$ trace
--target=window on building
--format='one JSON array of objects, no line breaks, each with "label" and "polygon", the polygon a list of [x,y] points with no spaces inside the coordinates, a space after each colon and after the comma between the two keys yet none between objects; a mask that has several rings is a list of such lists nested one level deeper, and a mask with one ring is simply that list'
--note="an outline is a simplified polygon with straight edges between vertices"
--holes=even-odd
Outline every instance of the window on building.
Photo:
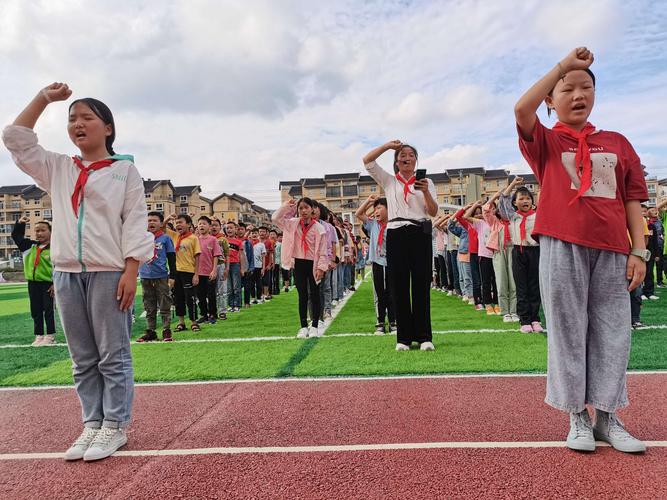
[{"label": "window on building", "polygon": [[187,197],[186,195],[182,195],[181,197],[180,195],[180,202],[187,202]]},{"label": "window on building", "polygon": [[151,194],[149,193],[145,193],[145,197],[146,199],[150,199],[151,198]]},{"label": "window on building", "polygon": [[206,210],[206,207],[204,206],[200,206],[200,211],[202,211],[202,212]]},{"label": "window on building", "polygon": [[181,207],[180,206],[179,213],[183,214],[187,214],[187,207]]},{"label": "window on building", "polygon": [[371,193],[375,193],[377,190],[377,186],[374,185],[370,187],[370,191]]},{"label": "window on building", "polygon": [[341,196],[341,190],[340,186],[333,186],[329,187],[326,187],[326,197],[329,198],[340,198]]},{"label": "window on building", "polygon": [[163,204],[161,203],[156,203],[155,205],[155,209],[158,211],[163,211]]},{"label": "window on building", "polygon": [[30,230],[30,226],[31,227],[30,223],[26,223],[26,230]]},{"label": "window on building", "polygon": [[343,186],[343,196],[358,196],[358,186],[356,185],[345,185],[347,186]]},{"label": "window on building", "polygon": [[152,206],[151,204],[147,204],[147,210],[150,211],[152,210]]},{"label": "window on building", "polygon": [[45,208],[43,217],[46,219],[51,219],[52,217],[52,212],[50,209],[46,209]]},{"label": "window on building", "polygon": [[24,215],[27,217],[31,216],[30,215],[30,212],[29,211],[25,211]]},{"label": "window on building", "polygon": [[39,211],[35,211],[35,217],[41,217],[41,212]]}]

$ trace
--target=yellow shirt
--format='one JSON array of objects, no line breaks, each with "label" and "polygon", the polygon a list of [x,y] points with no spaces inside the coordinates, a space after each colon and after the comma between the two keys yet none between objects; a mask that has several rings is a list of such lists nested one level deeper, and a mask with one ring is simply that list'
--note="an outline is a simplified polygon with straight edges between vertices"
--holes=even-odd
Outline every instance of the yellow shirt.
[{"label": "yellow shirt", "polygon": [[[176,254],[176,267],[179,272],[195,273],[195,257],[201,253],[198,237],[193,234],[181,240],[180,245]],[[171,237],[174,243],[174,247],[176,247],[178,241],[179,235],[178,233],[167,228],[166,230],[167,234]]]}]

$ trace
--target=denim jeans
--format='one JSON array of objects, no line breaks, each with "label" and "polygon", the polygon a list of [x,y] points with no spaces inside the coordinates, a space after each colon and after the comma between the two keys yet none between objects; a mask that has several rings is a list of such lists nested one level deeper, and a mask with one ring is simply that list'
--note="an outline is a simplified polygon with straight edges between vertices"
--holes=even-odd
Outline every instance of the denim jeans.
[{"label": "denim jeans", "polygon": [[225,313],[227,312],[228,302],[228,280],[224,277],[226,268],[226,264],[219,264],[217,267],[216,292],[216,301],[218,310],[218,314]]},{"label": "denim jeans", "polygon": [[74,385],[81,404],[83,422],[86,427],[99,427],[101,423],[108,427],[124,427],[130,422],[134,391],[133,370],[130,346],[131,310],[121,311],[116,297],[121,271],[70,273],[56,271],[53,276],[59,312],[73,365]]},{"label": "denim jeans", "polygon": [[336,269],[338,274],[337,289],[337,300],[342,300],[344,295],[345,281],[345,273],[346,265],[342,263],[339,263]]},{"label": "denim jeans", "polygon": [[229,298],[229,307],[241,308],[241,285],[242,281],[240,263],[229,263],[229,272],[227,286]]},{"label": "denim jeans", "polygon": [[473,298],[473,293],[472,274],[471,267],[469,262],[464,262],[458,261],[459,281],[461,289],[463,295],[469,297]]}]

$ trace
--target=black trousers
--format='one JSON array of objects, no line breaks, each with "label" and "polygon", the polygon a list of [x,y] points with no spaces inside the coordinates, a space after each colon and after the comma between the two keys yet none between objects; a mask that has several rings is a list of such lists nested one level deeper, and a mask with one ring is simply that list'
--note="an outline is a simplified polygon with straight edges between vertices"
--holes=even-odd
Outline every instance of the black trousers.
[{"label": "black trousers", "polygon": [[658,255],[659,259],[656,263],[657,284],[662,285],[664,284],[663,275],[663,271],[667,277],[667,266],[665,260],[667,257],[667,255]]},{"label": "black trousers", "polygon": [[430,314],[430,285],[432,273],[432,244],[431,235],[424,233],[421,226],[410,225],[387,230],[387,257],[390,280],[390,286],[391,294],[394,299],[397,327],[397,342],[407,345],[414,341],[419,343],[432,341],[432,334]]},{"label": "black trousers", "polygon": [[654,295],[655,289],[654,271],[655,267],[655,261],[652,255],[651,258],[646,264],[646,272],[645,279],[643,285],[643,294],[648,297]]},{"label": "black trousers", "polygon": [[244,274],[242,278],[243,298],[243,303],[249,306],[251,297],[253,290],[253,270],[249,270]]},{"label": "black trousers", "polygon": [[472,279],[473,289],[473,296],[475,304],[483,304],[482,295],[481,276],[479,262],[479,258],[477,253],[470,253],[470,263]]},{"label": "black trousers", "polygon": [[447,250],[447,269],[449,284],[449,290],[456,291],[459,295],[461,294],[460,283],[459,279],[457,258],[458,250]]},{"label": "black trousers", "polygon": [[282,269],[282,273],[283,285],[285,287],[289,287],[291,284],[291,278],[290,274],[291,270],[287,269]]},{"label": "black trousers", "polygon": [[393,299],[391,293],[389,272],[387,267],[373,262],[372,265],[372,272],[375,296],[376,314],[377,322],[376,326],[384,326],[385,322],[385,318],[388,318],[390,324],[396,322]]},{"label": "black trousers", "polygon": [[276,295],[280,293],[280,280],[281,270],[279,265],[275,264],[273,268],[272,277],[272,295]]},{"label": "black trousers", "polygon": [[640,317],[642,302],[641,295],[642,297],[643,292],[641,284],[636,288],[630,292],[631,316],[631,322],[632,324],[640,322]]},{"label": "black trousers", "polygon": [[520,325],[529,325],[533,322],[540,321],[539,312],[541,304],[541,300],[539,286],[539,257],[540,251],[539,246],[520,246],[514,245],[512,251],[512,270],[516,286],[517,304],[517,314],[520,316]]},{"label": "black trousers", "polygon": [[54,301],[48,291],[53,284],[52,282],[28,281],[28,289],[29,295],[31,316],[34,324],[34,335],[40,336],[44,335],[44,324],[46,321],[46,333],[52,335],[56,333],[54,311]]},{"label": "black trousers", "polygon": [[312,306],[312,327],[318,327],[320,312],[321,311],[319,286],[315,281],[313,274],[313,269],[314,263],[312,260],[300,259],[294,259],[294,274],[295,284],[298,292],[300,324],[302,328],[308,326],[307,321],[308,307],[309,299]]},{"label": "black trousers", "polygon": [[482,285],[482,296],[483,304],[488,305],[493,305],[498,304],[498,296],[495,275],[493,267],[493,262],[492,258],[484,257],[479,256],[479,263]]},{"label": "black trousers", "polygon": [[251,294],[253,298],[258,300],[262,298],[262,268],[255,268],[252,272]]},{"label": "black trousers", "polygon": [[193,273],[177,271],[175,280],[174,291],[174,300],[177,317],[184,317],[186,312],[186,306],[187,308],[188,316],[191,321],[196,321],[196,290],[192,283]]},{"label": "black trousers", "polygon": [[217,309],[216,300],[216,280],[211,280],[209,276],[205,275],[199,275],[199,283],[197,287],[197,295],[201,317],[206,318],[210,316],[215,317]]}]

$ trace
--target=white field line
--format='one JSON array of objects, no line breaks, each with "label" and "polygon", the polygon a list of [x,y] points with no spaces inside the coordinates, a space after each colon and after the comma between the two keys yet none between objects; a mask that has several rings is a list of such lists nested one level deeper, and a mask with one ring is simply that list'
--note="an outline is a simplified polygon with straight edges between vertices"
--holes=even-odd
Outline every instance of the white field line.
[{"label": "white field line", "polygon": [[[565,441],[542,441],[524,442],[517,442],[439,442],[405,443],[356,444],[342,445],[298,446],[272,447],[224,447],[181,449],[135,450],[119,451],[114,453],[114,457],[156,457],[179,456],[210,455],[267,454],[306,453],[329,453],[377,451],[454,449],[524,449],[547,448],[565,448]],[[0,454],[0,460],[26,460],[63,459],[63,453],[17,453],[13,454]],[[660,448],[667,447],[667,441],[646,441],[647,448]],[[604,447],[610,447],[606,442],[596,442],[597,446]]]},{"label": "white field line", "polygon": [[[190,339],[175,340],[170,343],[156,342],[138,343],[132,340],[131,344],[136,344],[144,346],[152,346],[169,345],[193,343],[226,343],[247,342],[274,341],[295,340],[295,336],[267,336],[263,337],[244,337],[222,338]],[[518,329],[460,329],[433,331],[433,335],[444,335],[462,333],[518,333]],[[326,335],[320,338],[353,337],[378,337],[372,333],[338,333]],[[4,345],[0,345],[0,349],[32,349],[33,347],[29,344],[8,344]],[[638,328],[637,330],[646,330],[650,329],[663,330],[667,330],[667,325],[656,325],[652,326]],[[346,301],[352,294],[348,294],[332,314],[332,318],[335,318]],[[58,343],[45,346],[39,348],[66,347],[67,343]]]},{"label": "white field line", "polygon": [[[546,372],[529,373],[525,372],[509,372],[507,373],[473,373],[451,374],[405,375],[369,376],[307,377],[275,378],[243,379],[210,380],[200,381],[150,382],[135,383],[135,387],[164,387],[177,386],[242,384],[275,383],[310,383],[333,382],[365,382],[399,380],[426,380],[449,379],[476,379],[505,378],[546,378]],[[20,392],[64,389],[73,390],[73,385],[40,385],[42,386],[14,387],[0,387],[0,392]],[[628,376],[663,375],[667,377],[667,370],[653,370],[641,371],[631,370],[627,371]]]}]

